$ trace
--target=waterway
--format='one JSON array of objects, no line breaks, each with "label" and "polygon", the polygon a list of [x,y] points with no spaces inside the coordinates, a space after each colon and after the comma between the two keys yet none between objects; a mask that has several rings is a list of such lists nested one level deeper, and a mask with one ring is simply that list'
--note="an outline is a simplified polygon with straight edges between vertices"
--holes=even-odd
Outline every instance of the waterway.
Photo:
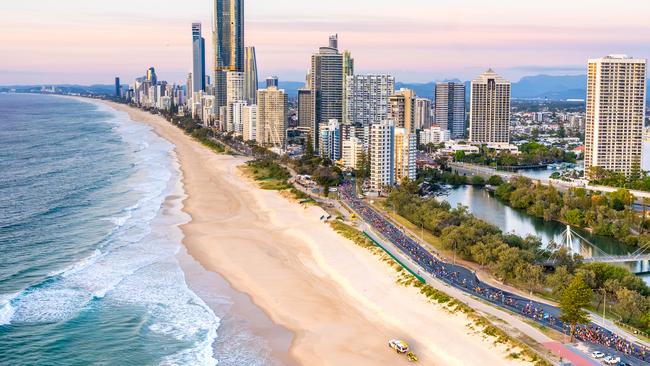
[{"label": "waterway", "polygon": [[[524,237],[530,235],[540,238],[544,246],[552,242],[559,243],[564,241],[563,233],[566,229],[566,225],[556,222],[548,222],[519,210],[514,209],[504,204],[484,189],[471,186],[461,186],[450,190],[445,196],[440,196],[438,199],[447,201],[454,207],[460,204],[467,207],[475,216],[500,228],[505,233],[511,232]],[[572,228],[575,233],[571,245],[573,251],[579,253],[585,257],[603,257],[611,255],[626,255],[634,252],[637,248],[624,245],[612,238],[593,235],[583,230]],[[624,264],[635,273],[650,273],[650,261],[639,261]],[[650,283],[650,275],[643,275],[644,279]]]}]

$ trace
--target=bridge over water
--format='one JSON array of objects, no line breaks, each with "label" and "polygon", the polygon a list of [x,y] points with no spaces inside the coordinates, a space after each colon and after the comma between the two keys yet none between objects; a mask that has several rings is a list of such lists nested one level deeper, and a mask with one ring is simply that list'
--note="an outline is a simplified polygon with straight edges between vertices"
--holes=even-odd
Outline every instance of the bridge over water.
[{"label": "bridge over water", "polygon": [[[571,253],[583,255],[584,257],[583,262],[621,263],[637,262],[642,261],[650,261],[650,248],[646,247],[639,247],[635,252],[621,255],[613,255],[606,253],[588,240],[576,232],[567,224],[566,230],[562,234],[563,239],[556,249],[565,248]],[[574,238],[577,238],[581,239],[577,247],[574,243]],[[582,250],[587,243],[590,247],[589,250]],[[584,256],[585,252],[590,252],[591,255]]]}]

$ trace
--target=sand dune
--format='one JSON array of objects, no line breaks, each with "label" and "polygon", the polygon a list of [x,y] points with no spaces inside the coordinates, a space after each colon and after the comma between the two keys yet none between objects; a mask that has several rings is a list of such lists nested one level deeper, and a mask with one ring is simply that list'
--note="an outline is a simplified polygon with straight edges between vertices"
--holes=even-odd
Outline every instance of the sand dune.
[{"label": "sand dune", "polygon": [[261,190],[243,176],[237,167],[245,161],[241,158],[215,155],[159,117],[121,105],[110,104],[115,108],[129,113],[132,119],[150,124],[159,135],[175,144],[184,177],[184,187],[187,193],[184,210],[192,216],[192,221],[183,227],[184,242],[190,254],[205,267],[224,276],[234,288],[249,295],[254,303],[265,311],[271,319],[295,333],[290,353],[294,363],[305,365],[389,365],[409,364],[405,358],[394,353],[386,346],[389,338],[401,338],[410,342],[424,365],[516,365],[524,362],[508,359],[508,350],[493,345],[494,340],[467,328],[469,321],[463,314],[451,314],[438,305],[429,302],[413,288],[406,288],[395,283],[396,272],[370,252],[341,237],[319,220],[323,210],[314,206],[305,208],[282,197],[278,192]]}]

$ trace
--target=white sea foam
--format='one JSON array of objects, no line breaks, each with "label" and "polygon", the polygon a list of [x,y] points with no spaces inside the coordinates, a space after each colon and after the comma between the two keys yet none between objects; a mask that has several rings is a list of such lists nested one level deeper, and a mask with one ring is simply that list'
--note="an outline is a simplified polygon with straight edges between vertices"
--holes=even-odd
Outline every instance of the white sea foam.
[{"label": "white sea foam", "polygon": [[15,310],[11,303],[19,294],[14,294],[12,295],[8,295],[0,296],[0,325],[5,325],[11,323]]}]

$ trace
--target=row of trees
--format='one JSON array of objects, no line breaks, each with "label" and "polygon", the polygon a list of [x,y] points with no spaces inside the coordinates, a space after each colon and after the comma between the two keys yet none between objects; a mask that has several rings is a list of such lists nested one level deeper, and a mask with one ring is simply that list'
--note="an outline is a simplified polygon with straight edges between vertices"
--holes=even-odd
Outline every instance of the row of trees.
[{"label": "row of trees", "polygon": [[645,246],[650,244],[650,221],[630,207],[634,202],[634,197],[629,191],[622,189],[609,193],[602,193],[590,191],[583,188],[573,188],[564,193],[559,191],[554,187],[540,185],[525,177],[515,177],[510,182],[499,185],[495,192],[496,197],[514,208],[524,210],[529,214],[543,219],[547,221],[558,221],[589,230],[598,235],[614,237],[618,240],[631,245]]},{"label": "row of trees", "polygon": [[[624,268],[602,263],[583,264],[579,256],[573,256],[563,248],[554,254],[556,270],[549,270],[542,264],[549,259],[551,253],[542,249],[541,241],[536,237],[531,236],[523,238],[517,235],[504,233],[498,228],[483,221],[470,214],[466,208],[461,206],[453,208],[447,203],[420,197],[417,193],[417,184],[405,181],[402,185],[393,189],[386,201],[386,205],[414,224],[441,238],[441,245],[443,249],[453,252],[461,258],[478,264],[501,280],[527,291],[542,293],[557,300],[562,300],[562,296],[574,281],[582,281],[595,296],[589,298],[589,304],[595,309],[604,306],[602,298],[607,298],[607,306],[617,314],[624,322],[643,329],[650,329],[650,290],[642,280]],[[575,296],[572,301],[567,301],[567,306],[580,301]]]},{"label": "row of trees", "polygon": [[650,192],[650,177],[648,173],[639,169],[629,176],[619,172],[610,171],[599,167],[591,167],[589,173],[592,184],[623,188],[646,191]]},{"label": "row of trees", "polygon": [[481,146],[478,154],[467,154],[460,150],[455,156],[455,160],[460,162],[499,167],[508,167],[525,166],[564,162],[576,163],[576,155],[572,152],[566,151],[557,147],[550,147],[534,142],[530,142],[519,146],[520,154],[515,155],[507,151],[501,152],[490,149],[486,146]]}]

